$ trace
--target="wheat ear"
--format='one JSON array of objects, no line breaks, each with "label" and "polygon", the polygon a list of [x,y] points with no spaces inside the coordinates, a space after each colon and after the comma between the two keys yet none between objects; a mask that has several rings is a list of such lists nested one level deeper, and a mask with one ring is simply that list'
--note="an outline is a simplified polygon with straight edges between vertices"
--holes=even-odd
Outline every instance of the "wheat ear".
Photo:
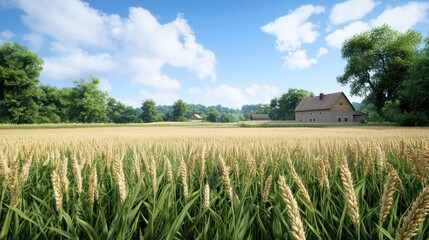
[{"label": "wheat ear", "polygon": [[286,183],[284,176],[280,176],[278,180],[279,190],[280,188],[280,193],[284,202],[285,202],[286,208],[287,213],[290,219],[291,224],[292,228],[292,234],[295,240],[301,240],[306,239],[302,221],[300,216],[299,211],[298,205],[289,187]]},{"label": "wheat ear", "polygon": [[390,211],[393,201],[394,194],[396,190],[395,186],[396,180],[396,176],[395,175],[391,173],[388,178],[385,184],[382,197],[381,200],[381,206],[379,215],[380,223],[382,223],[388,215]]},{"label": "wheat ear", "polygon": [[347,160],[345,156],[344,155],[344,159],[340,167],[340,174],[343,185],[344,192],[344,197],[346,201],[348,208],[348,213],[351,218],[353,223],[358,230],[359,228],[359,211],[358,204],[355,193],[353,185],[353,182],[350,171],[348,167]]},{"label": "wheat ear", "polygon": [[396,237],[396,240],[401,240],[410,239],[416,235],[418,231],[419,225],[425,218],[428,213],[429,209],[429,185],[422,190],[422,191],[412,205],[411,209],[408,213],[403,222],[402,227]]}]

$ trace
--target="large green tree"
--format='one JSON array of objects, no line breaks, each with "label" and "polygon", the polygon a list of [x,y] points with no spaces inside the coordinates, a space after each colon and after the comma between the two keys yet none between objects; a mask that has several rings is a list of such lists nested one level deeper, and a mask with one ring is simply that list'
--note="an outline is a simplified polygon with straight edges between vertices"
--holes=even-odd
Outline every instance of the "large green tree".
[{"label": "large green tree", "polygon": [[343,75],[337,77],[337,81],[343,85],[350,84],[351,90],[351,94],[364,97],[367,102],[373,103],[378,113],[382,116],[382,108],[387,101],[392,101],[399,98],[400,89],[406,78],[414,57],[421,42],[421,35],[417,32],[410,30],[402,33],[391,29],[387,24],[359,34],[358,34],[345,41],[341,50],[342,56],[347,62]]},{"label": "large green tree", "polygon": [[145,122],[153,122],[161,120],[160,119],[158,111],[157,113],[156,103],[151,99],[147,99],[142,103],[141,110],[142,108],[141,119]]},{"label": "large green tree", "polygon": [[5,43],[0,46],[0,121],[4,122],[21,123],[33,123],[39,121],[39,107],[37,103],[40,93],[39,89],[37,87],[39,75],[42,69],[43,61],[34,53],[30,51],[25,47],[17,43]]},{"label": "large green tree", "polygon": [[429,43],[429,36],[425,40],[425,47],[417,55],[409,71],[408,77],[404,84],[403,88],[401,92],[400,106],[403,115],[399,121],[405,125],[423,125],[428,124],[429,114]]},{"label": "large green tree", "polygon": [[173,108],[172,115],[174,120],[179,121],[184,121],[184,116],[187,111],[187,108],[185,102],[182,100],[178,100],[173,104]]},{"label": "large green tree", "polygon": [[41,95],[39,99],[39,103],[40,109],[39,108],[40,120],[41,122],[54,123],[64,122],[67,121],[66,115],[67,107],[65,101],[67,101],[67,96],[62,96],[62,92],[58,88],[47,85],[41,85],[40,87]]},{"label": "large green tree", "polygon": [[74,104],[71,104],[70,109],[70,113],[72,117],[72,121],[85,123],[102,122],[107,121],[107,110],[106,108],[107,94],[97,88],[100,82],[98,78],[93,77],[89,77],[88,81],[81,79],[77,81],[74,81],[75,86],[72,89],[70,95],[70,101]]},{"label": "large green tree", "polygon": [[206,118],[207,121],[212,122],[217,122],[219,117],[219,113],[216,108],[212,107],[210,108],[209,108],[207,117]]},{"label": "large green tree", "polygon": [[314,96],[312,92],[306,90],[300,89],[290,88],[287,93],[282,94],[279,98],[275,98],[271,100],[270,107],[270,118],[274,120],[293,120],[295,115],[294,114],[294,110],[299,103],[301,101],[306,98]]}]

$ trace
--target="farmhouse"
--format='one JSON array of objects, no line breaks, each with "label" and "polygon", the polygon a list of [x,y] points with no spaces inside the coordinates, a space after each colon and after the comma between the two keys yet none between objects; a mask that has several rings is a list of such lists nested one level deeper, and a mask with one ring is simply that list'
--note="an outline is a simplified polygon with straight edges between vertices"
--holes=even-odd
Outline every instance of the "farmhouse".
[{"label": "farmhouse", "polygon": [[266,121],[270,120],[270,118],[268,114],[251,114],[250,119],[253,121]]},{"label": "farmhouse", "polygon": [[189,117],[189,119],[193,122],[203,122],[203,118],[198,114],[194,114]]},{"label": "farmhouse", "polygon": [[295,121],[297,122],[314,123],[312,122],[342,123],[346,123],[361,122],[366,120],[366,114],[355,110],[355,109],[346,96],[342,91],[337,93],[327,94],[320,93],[319,96],[307,98],[301,101],[295,109]]}]

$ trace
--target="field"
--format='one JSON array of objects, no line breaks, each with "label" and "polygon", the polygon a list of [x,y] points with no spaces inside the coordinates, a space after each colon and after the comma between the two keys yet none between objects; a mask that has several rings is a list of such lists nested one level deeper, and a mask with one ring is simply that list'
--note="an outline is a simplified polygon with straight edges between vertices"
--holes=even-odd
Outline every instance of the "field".
[{"label": "field", "polygon": [[0,129],[0,193],[0,239],[210,239],[411,239],[429,239],[429,221],[426,216],[429,209],[429,128],[368,127],[278,128],[240,128],[235,125],[183,125],[185,126],[120,127],[49,129]]}]

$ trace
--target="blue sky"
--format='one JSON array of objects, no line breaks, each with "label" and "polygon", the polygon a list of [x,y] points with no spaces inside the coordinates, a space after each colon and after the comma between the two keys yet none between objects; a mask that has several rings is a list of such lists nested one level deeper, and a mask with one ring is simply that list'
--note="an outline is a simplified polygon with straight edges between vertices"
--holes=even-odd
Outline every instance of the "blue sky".
[{"label": "blue sky", "polygon": [[336,82],[336,76],[341,75],[346,62],[341,59],[340,48],[343,41],[354,34],[386,23],[398,31],[417,30],[426,38],[429,31],[429,1],[369,0],[325,1],[250,0],[246,1],[219,0],[215,1],[201,0],[93,0],[89,1],[67,0],[0,0],[0,43],[7,41],[19,42],[38,54],[45,62],[40,78],[41,83],[59,87],[72,86],[74,80],[94,76],[101,79],[100,88],[113,97],[128,105],[139,107],[144,99],[151,98],[159,104],[171,104],[180,98],[189,103],[199,103],[207,105],[221,104],[230,107],[239,108],[244,104],[269,103],[270,99],[280,95],[290,88],[302,88],[318,94],[342,91],[353,101],[361,101],[361,97],[350,96],[348,86],[342,86]]}]

